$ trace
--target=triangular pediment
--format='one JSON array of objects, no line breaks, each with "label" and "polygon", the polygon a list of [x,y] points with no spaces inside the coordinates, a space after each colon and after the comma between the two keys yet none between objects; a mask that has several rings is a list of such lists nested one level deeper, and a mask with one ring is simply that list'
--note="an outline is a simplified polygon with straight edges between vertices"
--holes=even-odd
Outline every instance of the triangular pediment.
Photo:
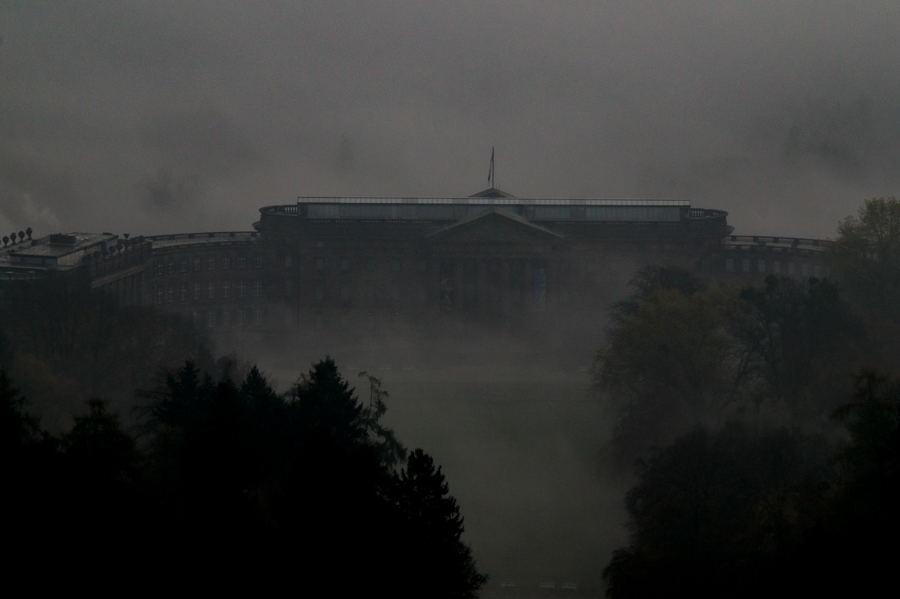
[{"label": "triangular pediment", "polygon": [[511,194],[497,188],[491,187],[468,197],[479,198],[511,198],[516,197]]},{"label": "triangular pediment", "polygon": [[492,208],[471,217],[457,222],[429,235],[428,239],[432,241],[474,244],[517,244],[556,243],[563,240],[563,236],[544,227],[535,224],[522,217],[505,211]]}]

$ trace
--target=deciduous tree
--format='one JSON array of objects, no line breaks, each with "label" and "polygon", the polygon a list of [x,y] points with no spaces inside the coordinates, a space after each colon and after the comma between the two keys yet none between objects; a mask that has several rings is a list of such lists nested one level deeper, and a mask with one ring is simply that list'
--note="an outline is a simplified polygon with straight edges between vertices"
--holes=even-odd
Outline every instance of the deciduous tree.
[{"label": "deciduous tree", "polygon": [[619,317],[610,329],[607,342],[597,353],[593,367],[593,383],[615,423],[614,440],[616,454],[627,463],[650,446],[666,444],[679,434],[689,430],[699,422],[717,422],[734,391],[736,356],[732,341],[727,332],[724,305],[728,300],[721,290],[698,291],[689,296],[677,289],[659,289],[652,292]]},{"label": "deciduous tree", "polygon": [[738,380],[747,398],[755,402],[757,411],[764,406],[770,412],[792,420],[795,425],[827,422],[836,406],[847,397],[852,388],[852,372],[858,367],[864,352],[865,328],[831,282],[814,278],[803,281],[769,275],[761,286],[746,287],[739,292],[740,301],[731,303],[728,312],[728,327],[739,353]]},{"label": "deciduous tree", "polygon": [[852,300],[863,307],[884,313],[894,320],[900,322],[900,203],[895,197],[866,200],[855,216],[848,216],[838,225],[838,236],[828,247],[826,256],[832,272]]},{"label": "deciduous tree", "polygon": [[783,567],[822,513],[830,476],[828,447],[823,441],[783,429],[758,435],[744,426],[732,424],[715,433],[700,429],[676,440],[671,446],[653,451],[651,457],[638,465],[639,482],[627,495],[631,539],[628,547],[618,550],[604,572],[609,597],[655,597],[673,594],[695,597],[752,597],[782,593]]}]

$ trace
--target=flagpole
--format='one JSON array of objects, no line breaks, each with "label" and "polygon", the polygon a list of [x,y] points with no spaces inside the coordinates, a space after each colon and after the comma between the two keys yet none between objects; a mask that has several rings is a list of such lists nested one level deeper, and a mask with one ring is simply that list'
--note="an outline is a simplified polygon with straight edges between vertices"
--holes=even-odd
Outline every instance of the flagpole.
[{"label": "flagpole", "polygon": [[491,186],[491,190],[495,188],[494,162],[494,148],[492,145],[492,151],[489,169],[489,182]]}]

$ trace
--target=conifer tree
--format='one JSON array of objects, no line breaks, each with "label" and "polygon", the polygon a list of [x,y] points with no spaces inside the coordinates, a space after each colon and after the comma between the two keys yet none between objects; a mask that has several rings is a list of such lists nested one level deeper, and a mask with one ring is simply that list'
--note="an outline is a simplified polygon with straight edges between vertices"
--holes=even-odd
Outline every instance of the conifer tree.
[{"label": "conifer tree", "polygon": [[462,598],[477,597],[476,592],[486,582],[487,577],[478,571],[469,546],[462,542],[461,536],[464,531],[463,521],[457,502],[449,493],[449,487],[439,466],[435,467],[433,459],[421,449],[417,449],[409,456],[406,467],[397,476],[397,504],[410,536],[412,553],[408,560],[409,583],[425,595],[433,597]]}]

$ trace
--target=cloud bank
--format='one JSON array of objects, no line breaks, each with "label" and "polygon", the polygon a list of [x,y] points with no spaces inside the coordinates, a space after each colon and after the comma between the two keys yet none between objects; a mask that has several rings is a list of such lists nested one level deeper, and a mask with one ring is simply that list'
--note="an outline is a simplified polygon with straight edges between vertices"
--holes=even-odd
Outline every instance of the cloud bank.
[{"label": "cloud bank", "polygon": [[414,2],[326,3],[169,2],[0,3],[0,230],[32,226],[38,235],[61,229],[145,233],[248,228],[262,205],[291,202],[296,195],[467,195],[486,187],[490,147],[497,147],[497,185],[519,196],[689,198],[695,206],[726,209],[739,234],[833,236],[836,223],[867,198],[896,194],[900,175],[900,79],[890,76],[900,49],[900,4],[883,0],[864,3],[755,1],[733,5],[690,0],[677,3],[628,2],[461,2],[436,6]]}]

